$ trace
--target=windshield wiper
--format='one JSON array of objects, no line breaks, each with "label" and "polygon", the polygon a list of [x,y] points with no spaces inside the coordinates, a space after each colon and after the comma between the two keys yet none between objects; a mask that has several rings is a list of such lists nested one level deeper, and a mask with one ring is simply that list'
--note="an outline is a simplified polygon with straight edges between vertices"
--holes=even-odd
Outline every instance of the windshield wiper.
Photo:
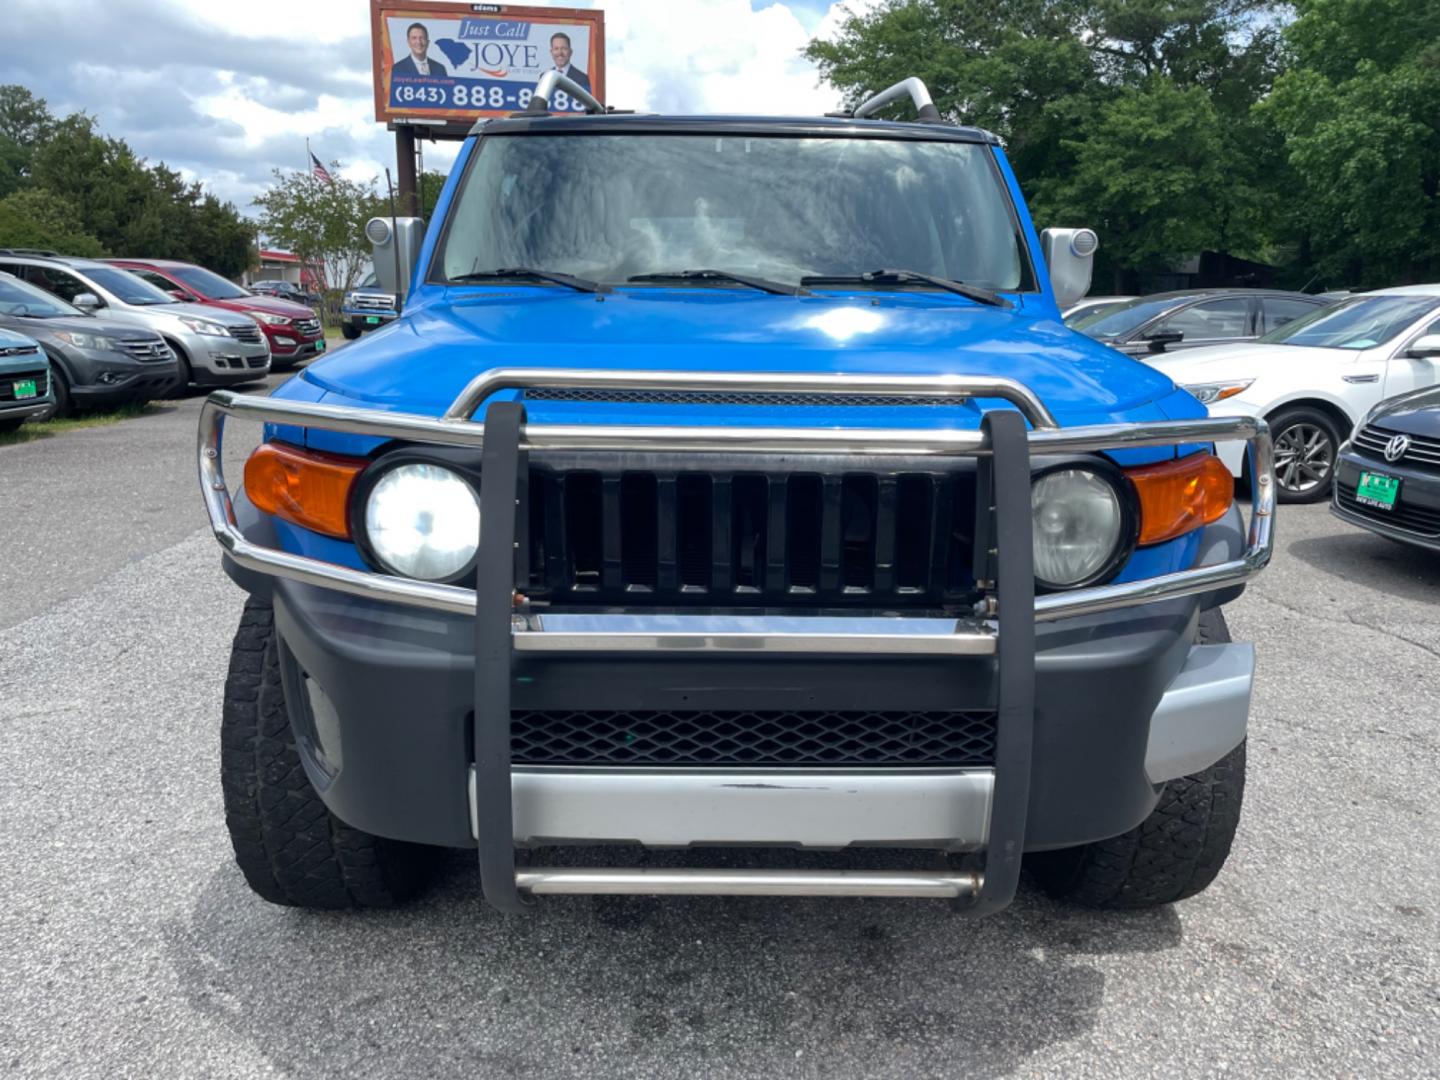
[{"label": "windshield wiper", "polygon": [[801,286],[791,285],[759,277],[713,269],[694,269],[688,270],[631,275],[627,280],[633,282],[685,281],[694,280],[729,281],[768,293],[778,295],[801,296],[813,295]]},{"label": "windshield wiper", "polygon": [[491,279],[510,279],[527,278],[561,285],[586,293],[605,293],[610,291],[609,287],[591,280],[560,272],[555,272],[529,268],[499,268],[494,270],[469,272],[452,276],[450,280],[455,282]]},{"label": "windshield wiper", "polygon": [[1011,302],[992,290],[959,281],[909,270],[897,269],[882,269],[854,275],[826,275],[808,276],[801,279],[801,285],[880,284],[922,283],[966,297],[979,303],[1005,308],[1012,307]]}]

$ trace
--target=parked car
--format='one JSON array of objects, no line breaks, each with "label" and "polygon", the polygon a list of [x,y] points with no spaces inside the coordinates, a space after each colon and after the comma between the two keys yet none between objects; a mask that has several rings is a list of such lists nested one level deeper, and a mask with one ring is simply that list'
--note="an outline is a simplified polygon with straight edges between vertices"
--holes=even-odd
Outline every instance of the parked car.
[{"label": "parked car", "polygon": [[[1349,440],[1341,446],[1331,510],[1343,520],[1386,537],[1440,552],[1440,387],[1431,387],[1382,401],[1364,416]],[[1409,352],[1440,365],[1440,331],[1428,333],[1411,344]]]},{"label": "parked car", "polygon": [[376,274],[372,272],[356,288],[345,293],[342,302],[342,334],[347,339],[354,340],[364,333],[394,320],[399,314],[396,295],[379,287]]},{"label": "parked car", "polygon": [[0,268],[69,302],[82,310],[99,314],[111,321],[158,333],[178,359],[181,385],[223,385],[260,379],[270,370],[270,351],[257,322],[245,315],[197,304],[182,303],[126,270],[97,260],[16,255],[0,252]]},{"label": "parked car", "polygon": [[1132,296],[1095,296],[1084,298],[1063,311],[1063,321],[1069,326],[1073,327],[1082,319],[1097,315],[1106,310],[1110,310],[1136,298]]},{"label": "parked car", "polygon": [[[1413,286],[1358,295],[1301,317],[1254,342],[1202,349],[1146,359],[1209,406],[1211,415],[1263,417],[1271,424],[1279,498],[1286,502],[1314,502],[1329,498],[1340,442],[1360,417],[1380,400],[1440,381],[1440,362],[1414,350],[1418,338],[1440,332],[1440,286]],[[1245,457],[1236,447],[1221,447],[1220,454],[1237,477],[1244,473]]]},{"label": "parked car", "polygon": [[38,341],[47,355],[51,374],[51,397],[43,416],[66,416],[76,407],[105,407],[160,398],[177,386],[180,375],[176,356],[158,333],[87,313],[4,271],[0,271],[0,327],[21,332]]},{"label": "parked car", "polygon": [[[608,892],[948,896],[973,915],[996,911],[1014,896],[1023,851],[1048,889],[1075,902],[1126,909],[1168,903],[1200,891],[1220,872],[1239,818],[1253,659],[1250,645],[1230,643],[1221,609],[1271,557],[1270,507],[1262,496],[1249,534],[1212,441],[1249,438],[1263,459],[1269,443],[1253,420],[1215,420],[1164,375],[1059,325],[1060,308],[1086,292],[1096,234],[1083,228],[1035,231],[996,136],[940,122],[918,78],[890,88],[844,118],[547,116],[553,94],[584,92],[554,71],[538,80],[529,114],[481,124],[461,147],[434,222],[385,219],[376,265],[387,290],[407,295],[401,331],[372,335],[311,365],[267,397],[218,392],[201,408],[201,491],[227,572],[247,591],[220,726],[226,821],[245,880],[264,899],[301,907],[390,906],[417,892],[446,846],[476,851],[485,896],[503,911],[523,910],[523,894]],[[516,863],[515,846],[619,841],[648,845],[930,848],[933,862],[915,871],[569,869]],[[240,484],[218,453],[227,415],[268,422]],[[928,122],[855,121],[907,93]]]},{"label": "parked car", "polygon": [[48,361],[38,342],[22,334],[0,327],[0,435],[14,433],[27,419],[47,412],[53,404],[50,387],[50,371]]},{"label": "parked car", "polygon": [[291,282],[279,279],[267,279],[254,282],[248,287],[253,293],[276,297],[311,308],[317,308],[323,299],[317,294]]},{"label": "parked car", "polygon": [[1167,352],[1254,339],[1327,304],[1322,298],[1300,293],[1250,289],[1213,289],[1170,292],[1140,297],[1070,323],[1074,329],[1130,355],[1144,358]]},{"label": "parked car", "polygon": [[309,307],[279,297],[255,294],[204,268],[193,264],[169,260],[108,259],[110,263],[126,269],[178,300],[210,306],[248,315],[258,323],[269,344],[272,368],[284,370],[325,351],[326,343],[320,321]]}]

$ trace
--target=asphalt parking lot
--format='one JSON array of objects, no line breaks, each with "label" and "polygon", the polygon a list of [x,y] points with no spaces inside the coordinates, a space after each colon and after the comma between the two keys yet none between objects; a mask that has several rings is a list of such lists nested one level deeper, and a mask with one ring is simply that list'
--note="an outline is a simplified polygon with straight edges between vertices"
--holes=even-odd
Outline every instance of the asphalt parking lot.
[{"label": "asphalt parking lot", "polygon": [[504,918],[482,905],[470,857],[457,853],[437,890],[403,913],[311,914],[270,907],[249,894],[230,859],[218,784],[218,714],[228,648],[243,598],[222,574],[195,487],[195,396],[131,420],[0,449],[0,1007],[0,1071],[47,1077],[850,1076],[1436,1076],[1440,1068],[1440,818],[1433,795],[1440,769],[1440,559],[1347,528],[1320,507],[1282,507],[1275,564],[1227,613],[1235,636],[1259,646],[1245,815],[1233,857],[1214,888],[1176,908],[1133,915],[1097,914],[1057,906],[1027,883],[1010,910],[972,923],[929,901],[549,898],[525,918]]}]

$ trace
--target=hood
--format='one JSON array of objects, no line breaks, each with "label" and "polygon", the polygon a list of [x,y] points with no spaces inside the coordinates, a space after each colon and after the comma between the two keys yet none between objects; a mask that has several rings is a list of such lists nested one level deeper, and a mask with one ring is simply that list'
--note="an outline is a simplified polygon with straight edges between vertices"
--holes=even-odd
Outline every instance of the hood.
[{"label": "hood", "polygon": [[30,337],[20,333],[0,327],[0,350],[32,350],[38,348],[37,342]]},{"label": "hood", "polygon": [[206,304],[190,303],[176,303],[176,304],[140,310],[160,311],[177,317],[201,318],[227,326],[255,327],[257,321],[241,313]]},{"label": "hood", "polygon": [[257,312],[281,316],[296,320],[316,317],[314,311],[304,305],[278,297],[257,294],[240,298],[210,299],[205,306],[210,309],[217,308],[238,313]]},{"label": "hood", "polygon": [[[67,331],[90,334],[95,334],[127,340],[159,340],[159,335],[150,330],[142,329],[131,323],[124,323],[100,317],[84,316],[58,316],[49,318],[23,320],[21,332],[37,337],[43,337],[55,331]],[[11,327],[21,328],[15,323],[10,323]]]},{"label": "hood", "polygon": [[1144,358],[1146,364],[1170,377],[1179,386],[1274,374],[1285,368],[1314,369],[1321,365],[1332,365],[1355,361],[1361,354],[1352,350],[1276,344],[1238,343],[1229,345],[1209,346]]},{"label": "hood", "polygon": [[1369,423],[1377,425],[1389,430],[1432,439],[1440,439],[1440,386],[1433,386],[1395,397],[1385,403],[1367,418]]},{"label": "hood", "polygon": [[[641,370],[995,375],[1015,378],[1036,392],[1063,424],[1105,422],[1173,393],[1168,377],[1066,328],[1051,316],[977,305],[962,298],[926,293],[826,293],[798,299],[730,289],[623,289],[602,298],[553,288],[522,287],[504,290],[449,290],[367,338],[307,367],[301,378],[326,393],[375,407],[439,415],[475,375],[499,367],[555,367]],[[614,422],[621,420],[715,422],[714,407],[535,401],[529,413],[550,422]],[[862,421],[883,426],[976,426],[981,411],[975,405],[921,408],[893,407],[865,409]],[[773,406],[726,407],[726,423],[855,423],[857,410],[801,406],[780,414]],[[1151,418],[1171,416],[1161,408]]]}]

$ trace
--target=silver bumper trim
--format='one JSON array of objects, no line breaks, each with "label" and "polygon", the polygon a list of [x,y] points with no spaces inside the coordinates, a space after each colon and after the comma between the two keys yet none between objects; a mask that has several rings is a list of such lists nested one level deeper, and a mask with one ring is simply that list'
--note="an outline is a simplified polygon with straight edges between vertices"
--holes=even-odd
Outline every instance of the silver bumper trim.
[{"label": "silver bumper trim", "polygon": [[521,891],[537,894],[595,895],[605,894],[868,897],[898,897],[954,899],[974,897],[979,891],[983,880],[979,873],[824,871],[594,869],[586,868],[525,868],[516,873],[516,885]]},{"label": "silver bumper trim", "polygon": [[[512,800],[515,842],[530,845],[617,842],[663,847],[748,844],[838,849],[853,846],[908,846],[966,850],[982,847],[988,838],[994,775],[989,769],[947,771],[849,772],[568,769],[520,768],[512,771]],[[478,835],[474,768],[468,780],[472,835]]]},{"label": "silver bumper trim", "polygon": [[1166,690],[1152,718],[1144,766],[1148,778],[1153,784],[1200,772],[1234,749],[1246,736],[1254,667],[1254,648],[1251,644],[1194,645],[1183,667]]}]

